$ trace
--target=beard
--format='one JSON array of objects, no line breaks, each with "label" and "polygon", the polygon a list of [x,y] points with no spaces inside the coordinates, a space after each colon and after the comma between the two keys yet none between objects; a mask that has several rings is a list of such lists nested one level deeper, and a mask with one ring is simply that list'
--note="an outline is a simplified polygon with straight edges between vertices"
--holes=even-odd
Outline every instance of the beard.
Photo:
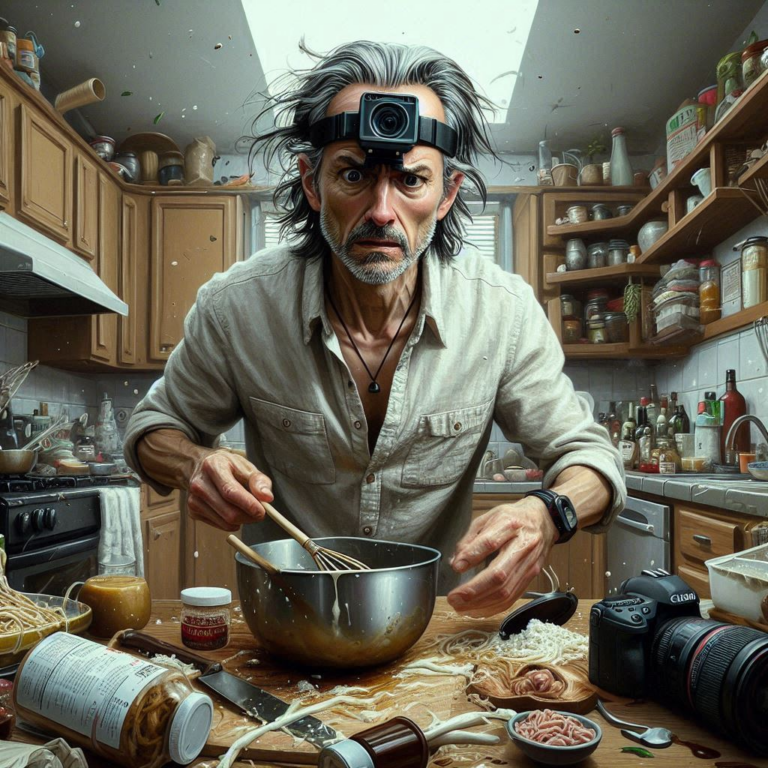
[{"label": "beard", "polygon": [[[394,281],[419,260],[431,243],[437,227],[437,219],[434,215],[426,229],[420,232],[415,248],[411,249],[404,234],[392,226],[379,227],[370,221],[364,222],[353,229],[345,241],[340,239],[324,205],[320,217],[320,228],[326,242],[355,279],[369,285],[382,285]],[[357,241],[375,239],[387,240],[398,244],[403,254],[400,260],[393,259],[387,252],[372,250],[362,260],[352,255],[352,248]]]}]

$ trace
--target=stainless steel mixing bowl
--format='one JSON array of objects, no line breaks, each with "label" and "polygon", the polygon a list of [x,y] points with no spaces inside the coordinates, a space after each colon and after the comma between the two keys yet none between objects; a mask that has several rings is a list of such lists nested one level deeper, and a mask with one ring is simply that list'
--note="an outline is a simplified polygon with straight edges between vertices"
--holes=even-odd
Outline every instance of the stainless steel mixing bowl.
[{"label": "stainless steel mixing bowl", "polygon": [[418,640],[428,625],[435,603],[440,552],[425,546],[349,537],[314,539],[321,546],[348,554],[369,565],[371,571],[319,572],[310,556],[295,540],[289,539],[253,545],[253,549],[281,569],[281,574],[272,576],[237,553],[236,566],[243,617],[260,645],[277,657],[311,667],[357,668],[386,663],[400,656]]}]

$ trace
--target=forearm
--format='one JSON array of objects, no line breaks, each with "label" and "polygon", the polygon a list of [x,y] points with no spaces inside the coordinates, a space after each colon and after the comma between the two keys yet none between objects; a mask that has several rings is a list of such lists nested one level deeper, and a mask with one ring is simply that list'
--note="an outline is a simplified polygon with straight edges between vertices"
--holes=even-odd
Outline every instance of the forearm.
[{"label": "forearm", "polygon": [[613,493],[611,484],[599,472],[589,467],[576,465],[567,468],[559,473],[551,488],[559,494],[567,496],[571,501],[575,509],[579,522],[579,530],[600,522],[612,502]]},{"label": "forearm", "polygon": [[146,433],[137,444],[137,451],[143,471],[156,481],[172,488],[186,490],[190,479],[196,467],[203,458],[214,451],[191,442],[183,432],[173,429],[159,429]]}]

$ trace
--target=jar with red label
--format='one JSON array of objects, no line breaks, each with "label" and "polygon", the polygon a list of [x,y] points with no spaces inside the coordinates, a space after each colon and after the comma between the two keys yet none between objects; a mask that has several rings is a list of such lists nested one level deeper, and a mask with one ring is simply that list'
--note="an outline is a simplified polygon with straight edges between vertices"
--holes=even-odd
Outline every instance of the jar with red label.
[{"label": "jar with red label", "polygon": [[220,649],[229,644],[231,616],[230,607],[232,600],[231,591],[225,588],[205,587],[196,587],[182,590],[181,637],[183,644],[191,649],[206,651]]}]

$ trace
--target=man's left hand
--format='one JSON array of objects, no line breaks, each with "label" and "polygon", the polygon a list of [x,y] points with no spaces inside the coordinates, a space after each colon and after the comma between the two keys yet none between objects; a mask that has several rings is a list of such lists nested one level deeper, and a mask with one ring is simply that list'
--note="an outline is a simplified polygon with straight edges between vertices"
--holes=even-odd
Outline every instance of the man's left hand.
[{"label": "man's left hand", "polygon": [[451,564],[454,570],[460,573],[480,564],[494,552],[499,553],[486,568],[467,583],[456,588],[448,596],[449,604],[458,612],[477,617],[491,616],[506,610],[515,602],[541,570],[546,557],[559,535],[543,501],[535,497],[527,497],[513,504],[503,504],[474,520],[467,533],[458,543]]}]

